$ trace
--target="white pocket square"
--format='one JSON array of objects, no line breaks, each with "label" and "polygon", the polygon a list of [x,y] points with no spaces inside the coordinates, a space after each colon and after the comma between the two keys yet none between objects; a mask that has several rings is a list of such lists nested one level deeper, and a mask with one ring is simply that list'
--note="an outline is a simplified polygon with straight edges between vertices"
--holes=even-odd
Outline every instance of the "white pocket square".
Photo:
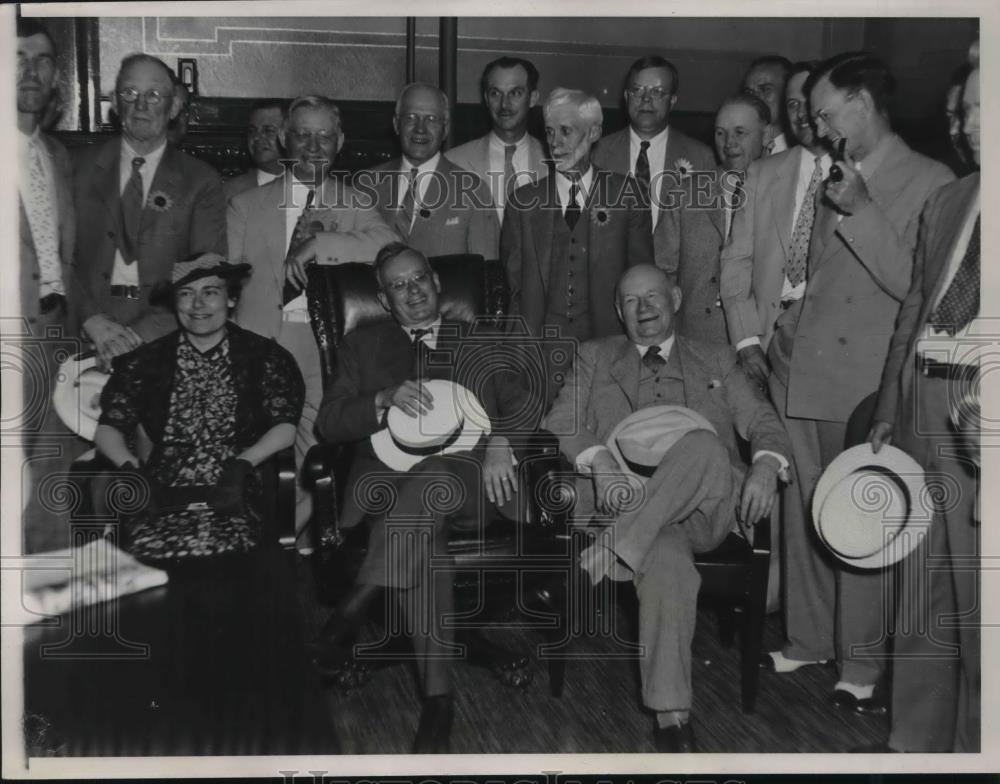
[{"label": "white pocket square", "polygon": [[458,225],[460,220],[461,219],[457,216],[446,219],[445,226],[451,226]]}]

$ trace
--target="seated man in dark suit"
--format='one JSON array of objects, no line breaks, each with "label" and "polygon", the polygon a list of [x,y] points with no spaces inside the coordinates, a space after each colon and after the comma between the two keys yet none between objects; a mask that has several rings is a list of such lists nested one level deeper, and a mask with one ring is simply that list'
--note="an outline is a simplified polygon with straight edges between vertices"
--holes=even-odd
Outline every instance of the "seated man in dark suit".
[{"label": "seated man in dark suit", "polygon": [[[536,429],[539,409],[504,356],[514,357],[492,338],[479,337],[468,324],[442,319],[438,305],[440,282],[422,253],[404,244],[392,243],[382,249],[374,262],[381,304],[395,319],[359,327],[347,335],[338,353],[338,375],[325,395],[315,426],[326,442],[359,444],[347,485],[341,523],[355,526],[367,513],[371,523],[368,552],[355,585],[333,613],[324,630],[316,662],[321,670],[335,671],[379,589],[390,588],[398,597],[406,624],[411,629],[425,703],[414,748],[417,753],[446,752],[452,717],[450,658],[454,657],[453,629],[442,628],[441,619],[453,611],[453,574],[440,566],[447,553],[447,525],[474,530],[493,518],[491,505],[503,510],[515,497],[514,453],[508,435]],[[418,461],[407,471],[395,471],[381,460],[372,436],[384,428],[390,409],[400,409],[406,416],[423,418],[436,406],[444,406],[450,401],[433,399],[424,382],[440,378],[464,386],[479,399],[490,423],[473,448],[435,454]],[[371,500],[389,483],[392,508],[373,510]],[[436,503],[450,493],[451,501]]]},{"label": "seated man in dark suit", "polygon": [[[574,366],[543,425],[559,437],[561,450],[581,474],[575,517],[586,522],[597,512],[614,520],[608,546],[593,545],[581,554],[581,563],[595,584],[605,577],[634,580],[639,600],[639,642],[646,653],[640,663],[643,704],[657,714],[656,749],[662,752],[696,752],[689,716],[691,705],[691,651],[700,578],[692,554],[717,548],[739,522],[745,530],[773,510],[780,475],[787,471],[789,448],[779,417],[760,391],[749,384],[732,347],[675,336],[674,321],[681,295],[664,271],[650,264],[627,269],[617,285],[617,312],[628,334],[587,341],[580,346]],[[631,484],[625,468],[605,445],[616,426],[635,411],[657,405],[683,405],[705,419],[715,430],[697,429],[684,433],[661,458],[638,499],[621,492]],[[736,432],[749,441],[753,462],[748,471],[738,454]]]}]

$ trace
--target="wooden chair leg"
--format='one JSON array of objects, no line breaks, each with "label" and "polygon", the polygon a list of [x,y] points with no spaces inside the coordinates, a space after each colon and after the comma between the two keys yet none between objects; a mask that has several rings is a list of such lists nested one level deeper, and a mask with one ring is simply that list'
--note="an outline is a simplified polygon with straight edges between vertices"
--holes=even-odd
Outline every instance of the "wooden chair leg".
[{"label": "wooden chair leg", "polygon": [[759,676],[759,666],[766,613],[766,602],[769,562],[767,554],[754,553],[752,563],[745,612],[743,641],[741,659],[741,687],[742,709],[745,714],[754,714]]}]

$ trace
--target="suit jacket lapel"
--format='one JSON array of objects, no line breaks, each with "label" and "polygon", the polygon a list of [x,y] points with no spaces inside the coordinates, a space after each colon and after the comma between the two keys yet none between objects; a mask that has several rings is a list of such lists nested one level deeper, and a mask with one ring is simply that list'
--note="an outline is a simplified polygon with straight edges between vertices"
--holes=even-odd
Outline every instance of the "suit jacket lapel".
[{"label": "suit jacket lapel", "polygon": [[95,167],[96,171],[92,186],[92,190],[106,209],[113,224],[116,237],[121,235],[122,229],[121,219],[119,161],[121,145],[120,139],[115,139],[105,145],[98,155]]},{"label": "suit jacket lapel", "polygon": [[543,293],[547,295],[555,220],[562,219],[555,184],[555,175],[546,179],[543,186],[545,191],[541,207],[528,213],[534,225],[533,230],[536,252]]},{"label": "suit jacket lapel", "polygon": [[[781,166],[777,169],[773,183],[769,188],[775,196],[771,202],[772,215],[776,232],[786,263],[789,257],[790,249],[789,244],[797,216],[794,212],[795,208],[795,195],[797,187],[797,179],[796,175],[801,162],[801,150],[786,156]],[[768,202],[767,194],[762,194],[761,202]]]},{"label": "suit jacket lapel", "polygon": [[612,360],[609,370],[611,376],[621,388],[627,399],[632,412],[638,409],[638,392],[640,373],[640,355],[629,339],[624,339],[620,344]]},{"label": "suit jacket lapel", "polygon": [[[270,271],[274,279],[278,291],[282,290],[284,283],[284,260],[287,254],[286,242],[287,238],[286,215],[285,210],[291,208],[288,204],[284,207],[286,193],[290,202],[292,193],[291,184],[287,179],[280,178],[274,182],[282,183],[280,188],[276,188],[272,194],[275,200],[272,209],[268,209],[266,215],[267,227],[264,233],[267,250],[266,255],[269,261]],[[286,178],[290,178],[291,174],[286,174]]]}]

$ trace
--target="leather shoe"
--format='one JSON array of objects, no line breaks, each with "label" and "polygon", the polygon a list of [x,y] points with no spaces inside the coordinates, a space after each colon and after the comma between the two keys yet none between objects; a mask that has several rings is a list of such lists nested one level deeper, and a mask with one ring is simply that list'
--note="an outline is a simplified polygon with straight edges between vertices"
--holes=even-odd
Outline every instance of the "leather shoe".
[{"label": "leather shoe", "polygon": [[444,694],[425,698],[413,747],[413,754],[449,754],[450,734],[454,717],[454,703],[452,694]]},{"label": "leather shoe", "polygon": [[762,654],[759,660],[759,665],[760,669],[773,673],[784,674],[792,673],[804,667],[814,665],[827,665],[829,660],[807,661],[802,661],[785,658],[780,651],[776,651],[777,658],[770,652],[766,652]]},{"label": "leather shoe", "polygon": [[881,716],[887,712],[886,702],[876,694],[869,698],[859,698],[850,692],[842,689],[835,689],[831,694],[829,699],[837,707],[867,716]]},{"label": "leather shoe", "polygon": [[654,745],[657,753],[697,753],[698,749],[690,721],[682,724],[665,727],[654,727]]}]

